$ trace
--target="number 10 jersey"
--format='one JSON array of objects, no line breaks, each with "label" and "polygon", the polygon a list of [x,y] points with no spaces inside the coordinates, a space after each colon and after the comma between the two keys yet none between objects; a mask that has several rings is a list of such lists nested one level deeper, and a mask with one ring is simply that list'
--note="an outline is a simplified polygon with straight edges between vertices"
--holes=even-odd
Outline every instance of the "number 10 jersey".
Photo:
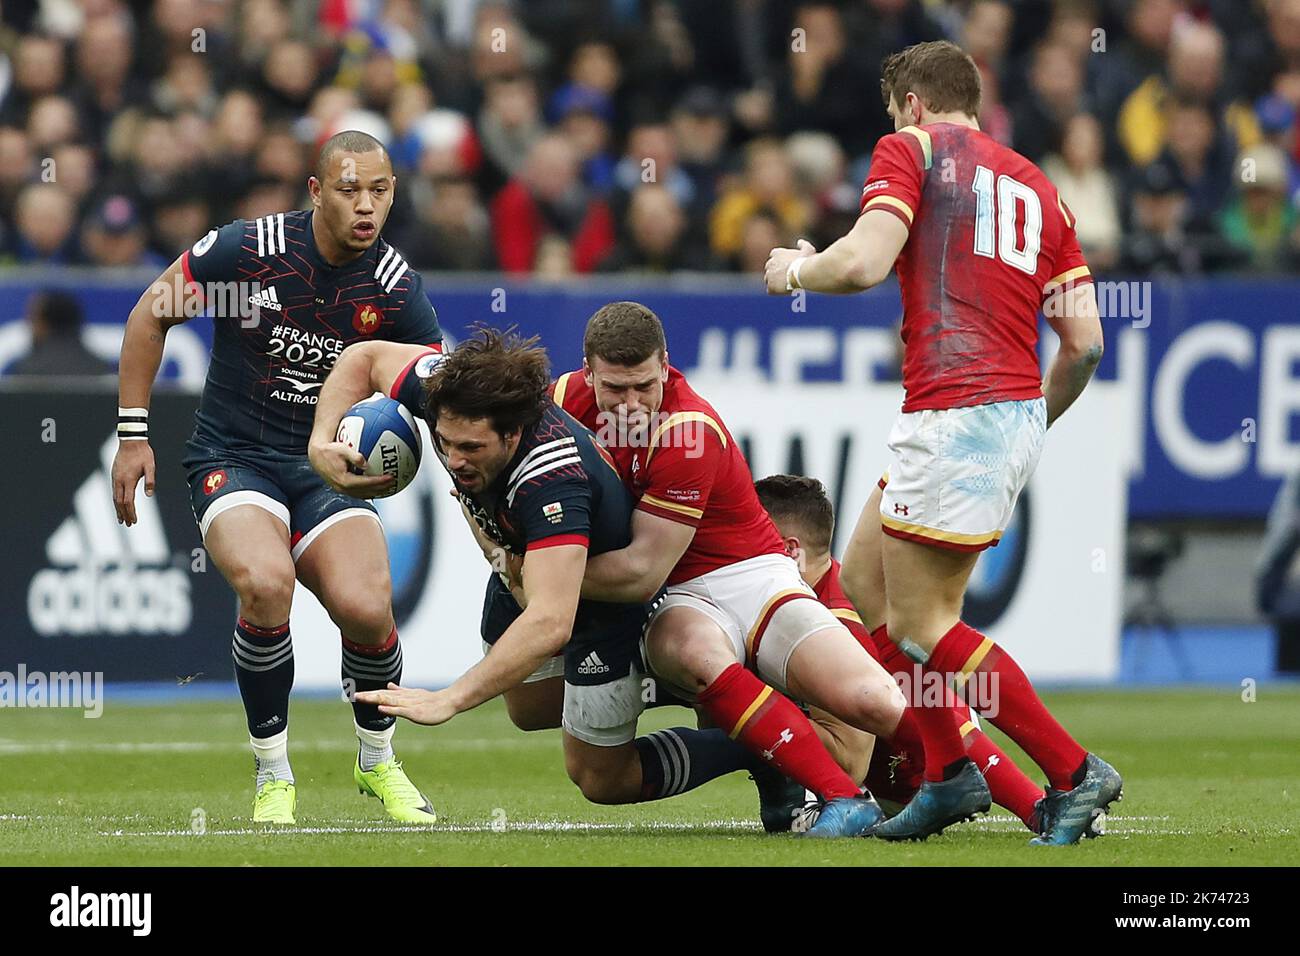
[{"label": "number 10 jersey", "polygon": [[[1037,354],[1038,314],[1049,293],[1093,281],[1075,235],[1075,218],[1045,175],[1033,163],[978,130],[957,124],[938,123],[920,127],[910,126],[880,139],[875,149],[861,199],[861,211],[882,210],[899,217],[910,233],[896,264],[903,302],[903,412],[961,407],[1040,398],[1042,378]],[[1069,307],[1071,295],[1058,300]]]}]

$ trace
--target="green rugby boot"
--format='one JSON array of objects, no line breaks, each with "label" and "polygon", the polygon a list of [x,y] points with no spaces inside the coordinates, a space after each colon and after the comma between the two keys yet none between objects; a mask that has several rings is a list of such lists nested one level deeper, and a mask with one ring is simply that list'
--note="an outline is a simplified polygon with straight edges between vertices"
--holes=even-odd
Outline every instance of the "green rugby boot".
[{"label": "green rugby boot", "polygon": [[372,770],[363,771],[358,760],[354,765],[354,779],[360,793],[380,799],[387,813],[396,820],[403,823],[429,825],[436,822],[437,815],[428,798],[416,788],[404,771],[401,762],[395,759],[375,766]]},{"label": "green rugby boot", "polygon": [[257,789],[254,801],[253,823],[296,825],[294,814],[296,802],[296,788],[292,782],[272,779],[265,782]]}]

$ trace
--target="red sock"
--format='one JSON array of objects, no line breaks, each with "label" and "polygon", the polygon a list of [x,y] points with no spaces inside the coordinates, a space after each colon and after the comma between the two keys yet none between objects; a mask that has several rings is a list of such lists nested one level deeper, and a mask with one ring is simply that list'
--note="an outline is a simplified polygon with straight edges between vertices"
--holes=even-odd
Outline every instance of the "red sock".
[{"label": "red sock", "polygon": [[[1044,795],[1044,790],[1026,776],[1022,770],[998,746],[990,737],[963,717],[964,734],[963,738],[967,752],[985,777],[994,802],[1012,812],[1032,829],[1031,819],[1035,805]],[[969,714],[964,705],[959,711]]]},{"label": "red sock", "polygon": [[893,751],[883,740],[878,740],[863,784],[874,797],[905,805],[916,793],[922,779],[921,769],[919,765],[909,771],[907,756]]},{"label": "red sock", "polygon": [[1052,788],[1069,789],[1075,785],[1073,778],[1086,759],[1086,752],[1059,724],[1046,708],[1021,669],[1005,651],[978,631],[959,621],[943,636],[932,653],[926,669],[952,675],[988,675],[987,690],[996,702],[996,714],[990,706],[988,719],[1011,738],[1043,769]]},{"label": "red sock", "polygon": [[920,744],[917,759],[924,761],[924,778],[933,782],[943,781],[946,768],[966,756],[965,749],[947,706],[925,706],[925,696],[915,680],[922,671],[888,636],[887,625],[882,625],[871,633],[879,651],[882,665],[898,679],[901,674],[904,678],[899,685],[912,688],[904,715],[895,734],[902,733]]},{"label": "red sock", "polygon": [[340,633],[341,642],[344,647],[353,652],[365,656],[379,656],[389,653],[398,639],[398,633],[395,625],[382,645],[373,645],[361,644],[351,641]]},{"label": "red sock", "polygon": [[899,723],[888,739],[895,753],[905,755],[907,762],[919,768],[924,765],[926,752],[923,736],[917,723],[914,708],[909,704],[904,709]]},{"label": "red sock", "polygon": [[807,717],[786,697],[736,662],[728,667],[698,696],[697,701],[717,727],[728,731],[729,735],[784,774],[825,799],[859,796],[859,788],[834,760],[821,743]]}]

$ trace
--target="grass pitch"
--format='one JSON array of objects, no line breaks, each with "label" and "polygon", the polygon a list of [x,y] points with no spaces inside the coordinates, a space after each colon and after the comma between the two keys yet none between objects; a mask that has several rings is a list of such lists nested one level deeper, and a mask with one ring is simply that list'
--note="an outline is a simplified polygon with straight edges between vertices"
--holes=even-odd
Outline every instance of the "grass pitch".
[{"label": "grass pitch", "polygon": [[[402,724],[394,743],[413,780],[429,795],[441,817],[434,829],[410,829],[389,822],[377,800],[360,797],[350,777],[355,748],[347,705],[312,697],[293,702],[290,748],[298,785],[298,828],[260,829],[251,824],[251,762],[238,700],[147,704],[108,701],[101,719],[84,719],[79,711],[8,710],[0,714],[0,863],[4,865],[852,865],[1294,865],[1300,856],[1297,828],[1300,779],[1300,687],[1264,686],[1253,703],[1242,702],[1239,689],[1049,693],[1048,704],[1068,728],[1125,774],[1125,799],[1113,809],[1106,838],[1059,850],[1027,847],[1028,831],[1001,809],[922,844],[886,844],[874,841],[810,841],[761,833],[753,785],[739,773],[677,798],[633,807],[603,807],[587,804],[563,772],[559,731],[525,734],[510,726],[501,702],[494,702],[436,729]],[[686,711],[668,707],[647,713],[641,731],[693,721]]]}]

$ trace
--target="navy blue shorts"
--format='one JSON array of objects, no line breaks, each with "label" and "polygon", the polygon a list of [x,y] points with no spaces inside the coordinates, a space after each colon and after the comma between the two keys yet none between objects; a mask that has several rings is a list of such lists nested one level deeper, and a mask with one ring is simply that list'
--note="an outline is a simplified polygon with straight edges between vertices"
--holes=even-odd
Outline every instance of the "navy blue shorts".
[{"label": "navy blue shorts", "polygon": [[[643,630],[649,615],[650,605],[636,604],[612,604],[582,601],[580,605],[571,638],[561,653],[541,668],[525,682],[563,674],[567,683],[577,686],[599,686],[642,670],[640,644]],[[492,572],[487,583],[481,626],[485,654],[523,611],[497,575]]]},{"label": "navy blue shorts", "polygon": [[378,515],[371,502],[346,496],[331,489],[313,469],[306,455],[298,456],[263,448],[228,449],[208,444],[198,438],[190,438],[182,464],[186,471],[194,517],[204,538],[216,516],[231,508],[246,504],[262,508],[282,521],[289,532],[293,559],[297,560],[316,538],[333,524],[355,515],[368,515],[378,522]]}]

